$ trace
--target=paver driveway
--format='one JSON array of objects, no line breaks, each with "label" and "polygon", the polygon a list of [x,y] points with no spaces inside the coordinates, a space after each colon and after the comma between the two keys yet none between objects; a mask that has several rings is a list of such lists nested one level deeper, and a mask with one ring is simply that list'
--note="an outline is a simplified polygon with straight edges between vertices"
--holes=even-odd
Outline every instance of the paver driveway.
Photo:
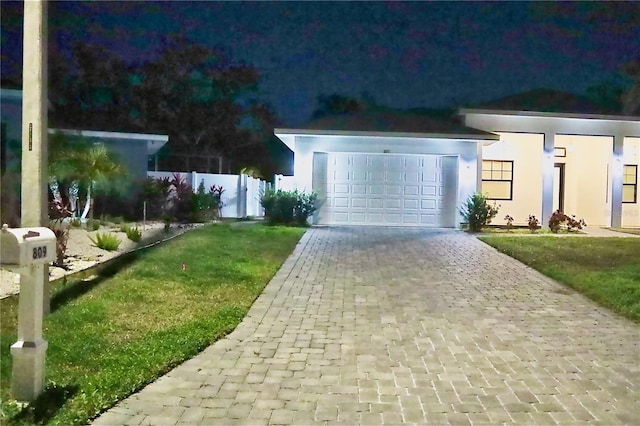
[{"label": "paver driveway", "polygon": [[459,231],[347,227],[310,229],[235,332],[98,418],[95,424],[298,424],[497,423],[640,424],[640,328]]}]

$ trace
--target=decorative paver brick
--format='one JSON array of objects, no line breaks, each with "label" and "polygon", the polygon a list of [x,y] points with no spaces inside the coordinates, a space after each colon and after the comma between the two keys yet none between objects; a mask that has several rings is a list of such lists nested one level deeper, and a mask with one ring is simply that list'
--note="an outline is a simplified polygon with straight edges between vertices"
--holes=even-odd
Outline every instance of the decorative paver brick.
[{"label": "decorative paver brick", "polygon": [[310,228],[296,249],[255,302],[244,321],[229,335],[95,420],[95,424],[395,424],[403,422],[422,424],[512,423],[517,424],[638,424],[640,391],[639,327],[461,232],[450,230],[359,227]]}]

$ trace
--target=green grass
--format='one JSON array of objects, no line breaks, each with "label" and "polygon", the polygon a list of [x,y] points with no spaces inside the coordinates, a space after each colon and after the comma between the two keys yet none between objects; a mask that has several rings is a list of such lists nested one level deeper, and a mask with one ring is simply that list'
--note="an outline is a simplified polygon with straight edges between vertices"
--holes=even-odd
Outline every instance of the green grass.
[{"label": "green grass", "polygon": [[629,234],[640,235],[640,228],[606,228],[617,232],[627,233]]},{"label": "green grass", "polygon": [[18,424],[85,424],[98,414],[196,354],[234,329],[246,314],[252,303],[291,252],[305,230],[298,228],[270,227],[254,225],[240,227],[225,225],[209,225],[192,231],[159,246],[123,257],[117,271],[106,271],[92,282],[56,283],[52,300],[52,312],[44,320],[44,337],[49,343],[47,354],[47,389],[41,398],[20,413],[10,398],[11,360],[9,346],[16,341],[17,297],[1,300],[0,349],[0,377],[3,422]]},{"label": "green grass", "polygon": [[535,237],[482,236],[481,240],[510,256],[515,258],[548,276],[575,289],[595,301],[635,321],[640,323],[640,238],[595,238],[591,237],[571,238],[561,238],[545,236]]}]

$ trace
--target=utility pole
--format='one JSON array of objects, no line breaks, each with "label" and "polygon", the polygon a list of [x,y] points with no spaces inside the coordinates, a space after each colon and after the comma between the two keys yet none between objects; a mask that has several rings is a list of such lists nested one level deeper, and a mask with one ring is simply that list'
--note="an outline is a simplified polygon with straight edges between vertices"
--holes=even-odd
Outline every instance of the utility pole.
[{"label": "utility pole", "polygon": [[[47,152],[47,0],[30,0],[24,2],[23,83],[22,118],[22,177],[21,200],[21,224],[22,228],[46,226],[48,217],[47,204],[48,159]],[[20,274],[18,341],[10,347],[13,359],[12,388],[14,398],[20,401],[33,401],[44,391],[45,369],[45,357],[47,344],[42,335],[42,328],[45,282],[48,287],[48,264],[38,264],[29,266],[28,270]]]}]

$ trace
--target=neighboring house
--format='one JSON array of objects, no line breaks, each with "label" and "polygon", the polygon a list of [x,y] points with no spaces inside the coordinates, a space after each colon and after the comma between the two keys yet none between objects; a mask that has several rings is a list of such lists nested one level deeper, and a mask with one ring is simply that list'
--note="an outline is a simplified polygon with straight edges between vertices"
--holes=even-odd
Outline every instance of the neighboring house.
[{"label": "neighboring house", "polygon": [[[117,157],[118,162],[125,167],[128,175],[134,179],[145,178],[148,169],[153,169],[157,152],[168,142],[168,136],[164,135],[112,132],[84,130],[49,129],[49,134],[59,131],[69,136],[70,139],[81,137],[94,143],[103,143],[107,149]],[[18,170],[20,165],[20,156],[22,133],[22,90],[0,89],[0,99],[1,141],[2,173],[8,170]]]},{"label": "neighboring house", "polygon": [[[333,224],[456,227],[462,220],[458,209],[470,194],[480,190],[501,206],[494,223],[504,223],[504,215],[511,215],[517,224],[525,224],[529,215],[534,215],[544,223],[556,209],[585,220],[590,226],[617,226],[640,227],[640,201],[638,195],[638,170],[640,166],[640,117],[586,113],[591,106],[584,99],[559,92],[538,91],[492,104],[458,111],[464,126],[416,115],[384,110],[322,118],[299,129],[275,129],[274,133],[294,152],[294,179],[297,189],[317,192],[321,204],[313,223]],[[523,99],[537,100],[518,108],[518,101]]]}]

